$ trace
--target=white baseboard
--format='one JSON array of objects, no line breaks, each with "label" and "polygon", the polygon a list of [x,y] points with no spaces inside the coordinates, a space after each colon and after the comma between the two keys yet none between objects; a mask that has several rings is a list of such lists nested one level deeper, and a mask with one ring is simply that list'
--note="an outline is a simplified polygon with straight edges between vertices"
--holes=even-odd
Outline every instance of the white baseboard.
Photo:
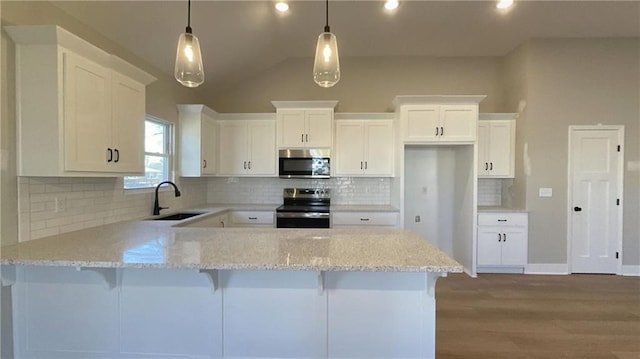
[{"label": "white baseboard", "polygon": [[560,263],[560,264],[551,263],[547,264],[541,263],[537,263],[535,264],[527,264],[525,268],[525,274],[552,275],[565,275],[569,274],[569,268],[568,264],[564,264]]},{"label": "white baseboard", "polygon": [[622,271],[621,275],[626,276],[640,276],[640,265],[623,265],[622,267]]}]

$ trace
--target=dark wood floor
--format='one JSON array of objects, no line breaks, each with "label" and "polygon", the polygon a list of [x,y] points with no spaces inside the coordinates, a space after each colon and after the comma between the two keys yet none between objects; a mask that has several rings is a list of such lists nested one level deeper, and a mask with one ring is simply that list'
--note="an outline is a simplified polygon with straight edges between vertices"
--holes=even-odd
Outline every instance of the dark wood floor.
[{"label": "dark wood floor", "polygon": [[436,339],[437,359],[458,359],[462,358],[479,359],[570,359],[640,359],[640,278],[603,275],[540,276],[532,275],[481,274],[475,279],[463,274],[450,275],[439,279],[436,285],[437,310]]}]

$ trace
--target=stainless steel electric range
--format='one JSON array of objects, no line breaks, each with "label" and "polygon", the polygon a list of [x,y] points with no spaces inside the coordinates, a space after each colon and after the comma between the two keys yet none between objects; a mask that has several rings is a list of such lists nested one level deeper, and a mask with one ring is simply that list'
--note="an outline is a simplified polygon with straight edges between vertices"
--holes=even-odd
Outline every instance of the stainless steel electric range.
[{"label": "stainless steel electric range", "polygon": [[330,228],[330,189],[286,188],[283,190],[284,204],[276,209],[276,228]]}]

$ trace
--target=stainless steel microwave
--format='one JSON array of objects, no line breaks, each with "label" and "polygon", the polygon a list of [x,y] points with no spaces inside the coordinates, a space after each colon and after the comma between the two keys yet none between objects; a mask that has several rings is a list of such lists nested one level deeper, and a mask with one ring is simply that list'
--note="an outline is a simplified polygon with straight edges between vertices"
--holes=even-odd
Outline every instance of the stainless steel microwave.
[{"label": "stainless steel microwave", "polygon": [[330,178],[330,149],[286,149],[284,150],[279,150],[279,178]]}]

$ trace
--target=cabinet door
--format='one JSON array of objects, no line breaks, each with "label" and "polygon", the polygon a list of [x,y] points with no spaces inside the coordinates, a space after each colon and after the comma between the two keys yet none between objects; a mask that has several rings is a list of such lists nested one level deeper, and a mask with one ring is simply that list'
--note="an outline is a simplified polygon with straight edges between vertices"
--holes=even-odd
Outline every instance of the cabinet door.
[{"label": "cabinet door", "polygon": [[486,266],[501,265],[501,242],[498,241],[500,237],[498,235],[502,233],[498,227],[494,228],[478,228],[478,240],[477,244],[478,248],[477,255],[477,266]]},{"label": "cabinet door", "polygon": [[276,130],[274,121],[248,121],[250,156],[248,159],[248,173],[254,175],[276,175],[276,156],[275,133]]},{"label": "cabinet door", "polygon": [[114,155],[114,161],[117,172],[144,174],[145,170],[144,154],[145,128],[145,86],[129,78],[112,71],[112,120]]},{"label": "cabinet door", "polygon": [[490,137],[487,150],[490,170],[488,174],[492,177],[500,177],[502,178],[514,176],[513,170],[514,148],[514,139],[512,135],[512,125],[513,121],[491,121],[490,126]]},{"label": "cabinet door", "polygon": [[277,137],[277,141],[278,147],[285,148],[302,148],[305,144],[304,140],[305,128],[305,114],[304,110],[279,110],[277,116],[278,120]]},{"label": "cabinet door", "polygon": [[201,173],[205,175],[212,175],[216,174],[216,161],[218,149],[217,142],[217,135],[216,126],[214,120],[205,115],[202,116],[201,131],[201,152],[202,160],[200,165],[201,167]]},{"label": "cabinet door", "polygon": [[514,265],[523,266],[527,264],[527,236],[525,228],[514,227],[510,228],[506,228],[502,230],[503,237],[502,246],[501,263],[504,265]]},{"label": "cabinet door", "polygon": [[439,117],[439,110],[437,106],[420,105],[422,106],[405,106],[401,111],[401,122],[403,126],[403,139],[407,142],[414,142],[437,141],[440,122]]},{"label": "cabinet door", "polygon": [[463,141],[475,141],[477,128],[478,115],[477,106],[442,105],[440,109],[440,125],[441,129],[440,133],[441,141],[448,141],[452,142]]},{"label": "cabinet door", "polygon": [[64,53],[64,121],[65,171],[91,171],[106,172],[112,170],[114,155],[112,142],[111,113],[111,74],[110,70],[80,56],[70,53]]},{"label": "cabinet door", "polygon": [[332,110],[309,110],[305,112],[306,127],[305,140],[305,147],[311,148],[324,147],[331,147],[332,143],[333,125]]},{"label": "cabinet door", "polygon": [[393,170],[394,149],[393,138],[393,121],[367,121],[365,128],[365,169],[364,174],[372,176],[393,176]]},{"label": "cabinet door", "polygon": [[336,162],[334,175],[362,175],[364,168],[364,121],[358,120],[345,120],[343,121],[338,121],[336,125]]},{"label": "cabinet door", "polygon": [[224,175],[241,175],[246,173],[247,169],[248,155],[247,151],[248,147],[248,138],[246,121],[219,121],[219,128],[220,137],[219,144],[219,174]]},{"label": "cabinet door", "polygon": [[478,176],[482,177],[486,177],[489,173],[489,163],[488,152],[490,137],[490,126],[488,121],[483,121],[478,123],[478,138],[477,142],[478,152]]}]

